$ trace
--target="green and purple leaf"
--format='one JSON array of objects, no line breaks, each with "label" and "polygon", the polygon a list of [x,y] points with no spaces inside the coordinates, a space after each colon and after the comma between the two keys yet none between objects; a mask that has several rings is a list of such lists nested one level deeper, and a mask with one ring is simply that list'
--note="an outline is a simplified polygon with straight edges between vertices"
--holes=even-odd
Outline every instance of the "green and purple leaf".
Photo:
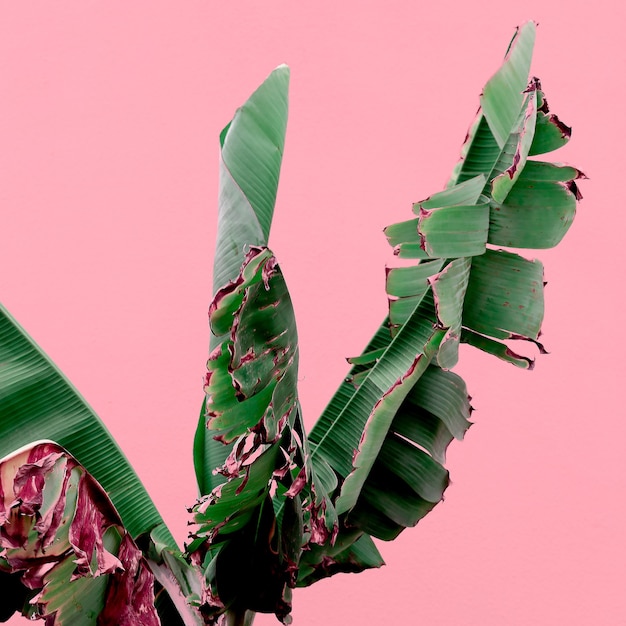
[{"label": "green and purple leaf", "polygon": [[0,458],[6,456],[35,440],[45,439],[55,441],[75,457],[104,488],[121,516],[124,526],[133,537],[160,528],[163,539],[173,551],[177,546],[151,499],[129,463],[101,421],[80,394],[4,308],[0,304]]},{"label": "green and purple leaf", "polygon": [[195,528],[189,548],[190,558],[200,566],[214,605],[206,610],[207,619],[215,621],[226,611],[236,614],[247,611],[274,612],[282,621],[289,621],[291,587],[295,587],[301,551],[310,544],[333,542],[337,527],[336,515],[326,491],[336,487],[336,475],[322,464],[315,471],[302,425],[297,394],[298,341],[293,309],[282,273],[267,246],[283,147],[287,108],[288,69],[283,67],[276,69],[236,114],[233,121],[222,134],[222,168],[214,295],[208,314],[212,333],[205,389],[206,397],[195,441],[196,472],[202,496],[192,510]]},{"label": "green and purple leaf", "polygon": [[[218,210],[218,227],[213,276],[213,293],[235,280],[250,246],[267,247],[279,179],[287,123],[289,70],[285,65],[275,69],[236,113],[232,121],[225,127],[220,136],[220,180]],[[194,441],[194,465],[200,494],[207,494],[223,480],[212,471],[224,463],[231,450],[206,433],[206,409],[202,406]],[[212,334],[210,346],[212,350],[222,343],[223,338]]]},{"label": "green and purple leaf", "polygon": [[29,602],[21,608],[25,614],[46,619],[47,624],[79,623],[87,625],[124,624],[131,626],[158,626],[160,622],[154,604],[154,580],[146,560],[127,531],[104,490],[78,462],[61,447],[51,441],[31,445],[0,460],[0,570],[20,578],[21,584],[28,590]]}]

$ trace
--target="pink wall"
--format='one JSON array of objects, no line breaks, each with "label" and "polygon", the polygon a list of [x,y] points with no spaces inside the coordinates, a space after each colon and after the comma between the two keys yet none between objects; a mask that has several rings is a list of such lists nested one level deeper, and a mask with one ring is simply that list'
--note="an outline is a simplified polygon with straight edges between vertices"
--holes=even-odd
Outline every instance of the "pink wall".
[{"label": "pink wall", "polygon": [[[477,410],[466,442],[452,446],[449,462],[453,480],[444,503],[413,530],[381,548],[389,567],[357,576],[342,576],[295,594],[295,626],[398,623],[437,626],[617,625],[626,623],[624,513],[625,471],[623,270],[624,266],[623,133],[624,4],[616,2],[481,2],[379,2],[136,2],[3,2],[0,24],[0,193],[3,221],[0,233],[0,298],[80,389],[118,439],[180,541],[186,537],[186,507],[195,497],[190,449],[201,398],[208,334],[206,320],[216,219],[218,134],[233,112],[273,67],[285,61],[292,67],[291,108],[286,152],[271,244],[292,290],[301,338],[301,393],[307,423],[311,425],[347,368],[342,358],[358,352],[384,314],[383,267],[394,262],[381,231],[386,224],[409,218],[411,203],[441,189],[453,165],[485,81],[498,65],[515,26],[531,17],[540,23],[533,70],[541,78],[553,111],[574,128],[573,141],[554,158],[581,167],[591,178],[581,186],[585,197],[571,232],[555,251],[540,252],[548,282],[544,340],[551,354],[541,358],[531,374],[466,350],[459,371],[466,377]],[[275,623],[264,615],[259,626]]]}]

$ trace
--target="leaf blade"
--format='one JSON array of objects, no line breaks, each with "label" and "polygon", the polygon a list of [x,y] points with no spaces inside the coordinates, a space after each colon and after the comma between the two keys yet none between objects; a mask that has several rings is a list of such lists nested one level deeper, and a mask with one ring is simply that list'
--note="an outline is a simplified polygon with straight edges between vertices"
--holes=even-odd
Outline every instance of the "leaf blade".
[{"label": "leaf blade", "polygon": [[103,486],[121,515],[125,526],[134,537],[158,527],[162,527],[172,548],[177,549],[176,544],[144,487],[125,457],[99,418],[74,387],[12,317],[4,307],[0,304],[0,456],[4,456],[36,440],[46,439],[55,441],[68,450]]}]

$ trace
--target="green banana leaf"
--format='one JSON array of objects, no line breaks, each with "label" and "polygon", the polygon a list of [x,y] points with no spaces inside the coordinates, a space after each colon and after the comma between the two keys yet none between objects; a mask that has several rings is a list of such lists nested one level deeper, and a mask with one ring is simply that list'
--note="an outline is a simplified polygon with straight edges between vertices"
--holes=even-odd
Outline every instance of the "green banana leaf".
[{"label": "green banana leaf", "polygon": [[46,439],[54,441],[70,452],[104,488],[120,515],[124,526],[133,538],[158,529],[170,549],[177,550],[176,544],[149,496],[125,457],[99,418],[71,384],[4,308],[0,304],[0,458],[36,440]]},{"label": "green banana leaf", "polygon": [[200,566],[214,602],[207,614],[214,620],[222,613],[273,612],[282,620],[287,620],[301,552],[307,544],[324,543],[336,530],[336,516],[326,493],[335,486],[333,473],[320,464],[318,478],[309,459],[310,455],[301,421],[297,393],[298,340],[292,305],[280,268],[267,245],[283,149],[287,110],[288,68],[278,67],[243,105],[221,135],[220,200],[213,301],[210,306],[211,346],[205,389],[206,397],[197,431],[194,450],[196,470],[201,496],[192,511],[196,528],[187,553]]},{"label": "green banana leaf", "polygon": [[[218,209],[218,231],[214,261],[213,294],[238,276],[248,246],[267,246],[277,190],[287,121],[289,70],[285,65],[275,69],[236,113],[233,119],[221,133],[220,183]],[[206,407],[202,406],[194,441],[194,465],[200,494],[204,495],[224,481],[212,473],[215,468],[222,465],[231,450],[207,435],[206,422]],[[212,334],[210,345],[212,349],[221,344],[221,338]]]},{"label": "green banana leaf", "polygon": [[[384,232],[398,257],[419,260],[417,266],[387,270],[388,316],[361,355],[349,360],[353,367],[310,433],[313,464],[323,461],[337,473],[339,487],[332,496],[340,515],[337,541],[344,547],[353,538],[360,541],[367,535],[387,540],[421,520],[442,498],[449,479],[444,466],[446,448],[453,438],[461,439],[468,428],[471,409],[464,382],[449,370],[456,363],[461,340],[515,365],[530,369],[533,359],[516,354],[503,340],[528,340],[544,350],[538,341],[543,313],[543,265],[491,245],[543,248],[558,244],[572,222],[579,194],[574,181],[583,176],[577,169],[532,161],[528,157],[558,148],[568,140],[572,131],[550,113],[538,79],[528,79],[536,26],[531,21],[517,30],[501,67],[483,89],[480,112],[471,127],[447,189],[413,206],[416,218],[387,227]],[[300,584],[309,584],[326,575],[321,562],[334,549],[329,543],[308,557]],[[410,355],[421,364],[419,371],[409,371]],[[397,358],[400,339],[406,359]],[[399,403],[390,401],[404,387]]]}]

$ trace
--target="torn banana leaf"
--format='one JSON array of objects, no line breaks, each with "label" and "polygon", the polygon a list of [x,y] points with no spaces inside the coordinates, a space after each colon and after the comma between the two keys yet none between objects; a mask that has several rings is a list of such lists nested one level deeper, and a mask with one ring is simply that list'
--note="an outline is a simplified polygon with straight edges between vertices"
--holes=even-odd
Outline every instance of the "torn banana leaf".
[{"label": "torn banana leaf", "polygon": [[[286,66],[278,67],[237,111],[232,121],[225,127],[220,136],[220,175],[218,213],[218,229],[214,265],[213,294],[237,277],[249,246],[267,246],[277,191],[287,123],[289,70]],[[224,481],[212,471],[223,464],[231,451],[231,447],[223,445],[207,434],[206,423],[206,408],[203,404],[194,441],[194,466],[200,494],[204,495]],[[211,335],[211,350],[222,343],[222,337]]]},{"label": "torn banana leaf", "polygon": [[0,456],[5,456],[34,440],[45,439],[54,441],[69,451],[104,488],[121,516],[124,526],[133,538],[159,528],[169,548],[176,550],[176,544],[149,496],[125,457],[99,418],[66,378],[0,304]]},{"label": "torn banana leaf", "polygon": [[463,326],[469,329],[497,339],[518,339],[537,340],[539,336],[544,312],[543,283],[543,265],[537,260],[531,261],[510,252],[488,250],[485,254],[473,260],[463,311]]},{"label": "torn banana leaf", "polygon": [[458,375],[431,365],[407,396],[395,416],[381,450],[356,506],[347,517],[348,522],[381,539],[392,539],[407,526],[413,526],[440,501],[449,482],[448,473],[444,466],[446,449],[453,438],[461,440],[470,424],[469,419],[471,409],[464,382]]},{"label": "torn banana leaf", "polygon": [[201,567],[214,600],[208,614],[215,620],[226,610],[272,612],[285,622],[291,609],[291,589],[296,585],[298,565],[303,547],[308,543],[325,543],[335,531],[336,519],[332,506],[325,496],[327,489],[333,489],[334,474],[318,480],[314,474],[297,404],[297,372],[298,344],[293,310],[284,279],[274,257],[267,248],[250,247],[237,278],[218,290],[209,310],[211,328],[214,335],[223,337],[223,343],[215,348],[209,358],[205,389],[207,433],[223,445],[232,444],[223,465],[215,468],[226,480],[200,499],[192,510],[196,528],[189,550],[190,558]]},{"label": "torn banana leaf", "polygon": [[[417,266],[387,270],[388,316],[361,355],[348,360],[354,365],[310,434],[313,464],[323,459],[339,475],[339,485],[333,497],[340,515],[338,541],[345,551],[352,537],[372,536],[388,540],[419,521],[441,500],[449,480],[444,465],[446,448],[453,438],[462,438],[469,424],[470,404],[463,380],[447,370],[457,362],[459,341],[464,341],[517,366],[529,368],[534,361],[513,351],[503,341],[525,339],[544,349],[538,341],[543,313],[543,266],[513,253],[490,248],[491,244],[535,248],[546,248],[559,242],[571,223],[579,194],[574,181],[582,176],[577,169],[529,160],[529,156],[553,150],[569,140],[570,130],[550,113],[538,79],[528,77],[536,27],[531,21],[517,30],[501,67],[482,90],[480,110],[467,135],[460,158],[446,189],[413,206],[417,217],[385,228],[385,235],[399,257],[419,260]],[[334,548],[328,545],[319,547],[302,575],[301,584],[309,584],[325,573],[321,562]],[[399,339],[406,354],[405,360],[395,359]],[[409,356],[421,363],[419,371],[408,369]],[[395,404],[388,401],[402,388],[402,397]]]},{"label": "torn banana leaf", "polygon": [[360,531],[356,531],[351,534],[343,532],[332,546],[311,545],[309,550],[304,552],[300,561],[297,585],[301,587],[307,586],[323,578],[329,577],[339,573],[358,573],[366,569],[379,568],[385,564],[374,543],[369,535]]},{"label": "torn banana leaf", "polygon": [[537,79],[537,117],[535,127],[535,132],[529,154],[531,157],[553,151],[561,147],[567,143],[571,137],[571,128],[562,123],[558,117],[554,114],[550,113],[548,103],[543,92],[539,81]]},{"label": "torn banana leaf", "polygon": [[[23,605],[10,607],[32,618],[46,618],[46,623],[93,625],[118,624],[156,626],[161,623],[155,609],[154,578],[143,555],[124,526],[105,491],[77,461],[61,447],[49,441],[30,445],[0,460],[0,581],[11,580]],[[3,592],[2,611],[6,611],[5,602],[13,602],[14,598],[6,598]]]},{"label": "torn banana leaf", "polygon": [[205,388],[206,397],[195,441],[195,462],[201,496],[192,510],[195,527],[188,550],[189,558],[200,567],[212,601],[205,613],[212,624],[226,611],[236,614],[247,611],[272,612],[282,621],[288,621],[291,608],[291,589],[296,585],[299,559],[306,545],[329,542],[337,531],[337,518],[326,492],[336,486],[336,475],[322,464],[314,471],[300,415],[297,393],[298,341],[292,303],[282,274],[271,251],[266,246],[274,205],[283,146],[287,108],[288,69],[283,67],[276,69],[243,106],[221,136],[222,162],[214,297],[209,309],[211,344]]},{"label": "torn banana leaf", "polygon": [[559,243],[571,225],[575,214],[577,201],[581,198],[575,181],[585,176],[576,168],[535,161],[528,161],[515,184],[509,192],[504,202],[492,204],[489,222],[489,243],[505,247],[544,249],[553,247]]},{"label": "torn banana leaf", "polygon": [[489,206],[487,200],[480,197],[485,184],[485,177],[480,175],[431,196],[413,207],[419,218],[388,226],[384,231],[390,245],[394,246],[394,253],[401,258],[416,258],[420,259],[465,257],[484,253],[487,240],[489,220]]}]

